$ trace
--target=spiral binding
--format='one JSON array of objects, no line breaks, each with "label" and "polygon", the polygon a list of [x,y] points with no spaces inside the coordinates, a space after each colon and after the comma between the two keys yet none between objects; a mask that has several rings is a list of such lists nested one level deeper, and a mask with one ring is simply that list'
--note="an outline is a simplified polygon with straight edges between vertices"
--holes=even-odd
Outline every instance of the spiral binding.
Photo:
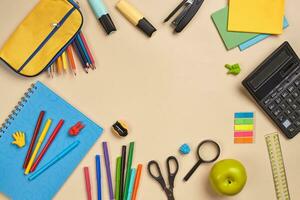
[{"label": "spiral binding", "polygon": [[37,88],[35,85],[36,84],[32,84],[30,88],[28,88],[27,92],[25,92],[23,97],[21,97],[21,99],[14,108],[8,116],[4,121],[0,127],[0,138],[2,137],[5,132],[9,127],[14,119],[16,118],[18,114],[27,102],[30,97],[34,92]]}]

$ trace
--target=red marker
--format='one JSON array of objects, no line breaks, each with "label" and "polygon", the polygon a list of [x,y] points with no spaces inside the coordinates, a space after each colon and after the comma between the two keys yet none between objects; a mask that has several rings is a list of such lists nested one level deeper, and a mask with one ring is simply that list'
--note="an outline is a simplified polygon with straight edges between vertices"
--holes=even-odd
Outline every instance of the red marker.
[{"label": "red marker", "polygon": [[33,172],[36,168],[46,152],[53,141],[57,135],[62,126],[64,122],[65,121],[61,119],[59,122],[51,135],[48,140],[41,152],[32,166],[30,172]]},{"label": "red marker", "polygon": [[87,195],[88,199],[88,200],[92,200],[91,187],[90,177],[89,173],[89,169],[88,167],[84,167],[85,182]]}]

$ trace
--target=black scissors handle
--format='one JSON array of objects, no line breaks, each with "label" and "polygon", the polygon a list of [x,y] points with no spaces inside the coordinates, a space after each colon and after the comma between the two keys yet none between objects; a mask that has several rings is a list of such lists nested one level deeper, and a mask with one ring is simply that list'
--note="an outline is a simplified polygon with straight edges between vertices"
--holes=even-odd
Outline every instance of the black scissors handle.
[{"label": "black scissors handle", "polygon": [[[174,181],[177,173],[179,169],[179,166],[178,161],[174,156],[170,156],[169,158],[168,156],[166,163],[167,161],[167,166],[168,178],[170,191],[171,189],[173,192],[174,185]],[[171,172],[171,167],[169,166],[171,166],[170,162],[174,162],[175,164],[175,171],[173,172]]]},{"label": "black scissors handle", "polygon": [[[166,184],[163,177],[162,178],[162,174],[159,166],[157,162],[153,160],[149,162],[147,168],[149,173],[151,177],[157,181],[161,186],[164,191],[167,187],[166,186]],[[157,170],[158,174],[157,176],[154,175],[151,170],[151,166],[155,166],[156,170]]]}]

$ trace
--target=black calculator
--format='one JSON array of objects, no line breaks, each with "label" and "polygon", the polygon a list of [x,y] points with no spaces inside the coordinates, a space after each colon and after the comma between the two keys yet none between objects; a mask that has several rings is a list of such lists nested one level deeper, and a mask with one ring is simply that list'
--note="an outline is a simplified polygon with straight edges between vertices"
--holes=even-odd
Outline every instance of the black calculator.
[{"label": "black calculator", "polygon": [[249,92],[260,106],[288,138],[292,138],[300,132],[300,60],[288,42],[285,42],[276,50],[253,71],[242,83],[243,85]]}]

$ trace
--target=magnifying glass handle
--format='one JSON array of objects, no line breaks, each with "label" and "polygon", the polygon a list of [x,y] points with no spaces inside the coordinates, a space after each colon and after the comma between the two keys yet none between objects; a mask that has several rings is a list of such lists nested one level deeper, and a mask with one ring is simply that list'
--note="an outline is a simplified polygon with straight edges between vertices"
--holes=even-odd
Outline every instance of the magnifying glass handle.
[{"label": "magnifying glass handle", "polygon": [[186,181],[188,181],[191,176],[192,176],[195,171],[199,166],[202,162],[200,159],[193,167],[186,175],[183,180]]}]

